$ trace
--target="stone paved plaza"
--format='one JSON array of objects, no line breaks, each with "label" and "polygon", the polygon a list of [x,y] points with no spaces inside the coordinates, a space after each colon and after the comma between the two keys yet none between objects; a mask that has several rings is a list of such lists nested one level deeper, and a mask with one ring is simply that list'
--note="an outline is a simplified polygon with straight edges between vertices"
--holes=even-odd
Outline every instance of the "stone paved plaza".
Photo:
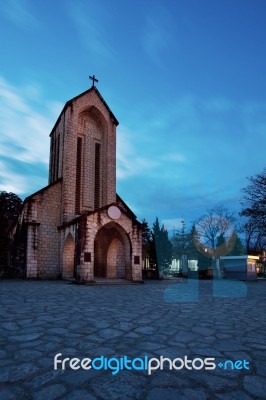
[{"label": "stone paved plaza", "polygon": [[[55,399],[78,400],[109,399],[174,400],[183,399],[193,400],[216,399],[233,400],[266,399],[266,300],[266,281],[251,282],[246,284],[238,282],[222,281],[214,289],[211,281],[194,281],[151,281],[136,285],[77,285],[61,281],[33,281],[1,280],[0,285],[1,315],[0,334],[0,400],[22,399],[50,400]],[[216,365],[226,361],[247,360],[250,369],[224,369],[217,366],[214,370],[168,369],[169,365],[148,375],[147,371],[125,369],[114,375],[111,370],[73,370],[68,367],[64,370],[53,370],[53,358],[58,353],[73,358],[117,357],[128,356],[128,359],[163,356],[171,359],[188,357],[189,359],[214,357]]]}]

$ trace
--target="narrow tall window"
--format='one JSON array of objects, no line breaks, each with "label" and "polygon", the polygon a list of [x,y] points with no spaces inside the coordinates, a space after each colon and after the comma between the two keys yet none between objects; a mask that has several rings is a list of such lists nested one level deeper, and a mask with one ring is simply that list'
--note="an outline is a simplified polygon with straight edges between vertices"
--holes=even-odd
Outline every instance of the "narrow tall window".
[{"label": "narrow tall window", "polygon": [[54,138],[53,145],[53,181],[57,180],[56,179],[55,172],[56,174],[56,145],[57,141],[55,136]]},{"label": "narrow tall window", "polygon": [[78,213],[80,212],[80,207],[81,187],[81,175],[82,155],[82,139],[79,137],[78,136],[77,143],[77,150],[76,169],[76,182],[75,201],[75,212]]},{"label": "narrow tall window", "polygon": [[50,183],[55,182],[59,177],[59,162],[60,142],[60,138],[59,134],[56,138],[56,133],[54,133],[52,137],[51,144],[51,168],[50,179]]},{"label": "narrow tall window", "polygon": [[54,159],[53,155],[54,141],[54,137],[52,134],[51,138],[50,147],[50,159],[49,176],[49,183],[52,183],[54,180],[53,167]]},{"label": "narrow tall window", "polygon": [[57,180],[59,176],[59,159],[60,143],[60,137],[59,135],[56,141],[56,155],[55,164],[56,162],[55,169],[55,180]]},{"label": "narrow tall window", "polygon": [[94,192],[94,208],[97,209],[100,207],[100,192],[101,188],[100,181],[100,143],[96,143],[95,146],[95,173]]}]

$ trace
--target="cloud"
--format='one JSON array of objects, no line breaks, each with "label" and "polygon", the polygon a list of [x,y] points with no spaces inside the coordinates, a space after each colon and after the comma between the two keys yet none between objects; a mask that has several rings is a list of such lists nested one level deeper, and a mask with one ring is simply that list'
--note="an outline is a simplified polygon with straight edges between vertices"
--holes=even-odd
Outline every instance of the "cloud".
[{"label": "cloud", "polygon": [[172,19],[171,15],[168,11],[162,4],[158,5],[153,4],[149,15],[146,16],[141,38],[142,45],[145,51],[154,63],[160,67],[166,66],[163,60],[162,53],[165,49],[168,49],[173,46],[173,42],[171,34],[170,35],[171,30],[170,26],[172,23]]},{"label": "cloud", "polygon": [[131,177],[145,174],[158,166],[158,162],[149,157],[142,156],[134,144],[133,135],[129,133],[125,127],[121,127],[117,139],[117,179],[122,180]]},{"label": "cloud", "polygon": [[0,189],[1,191],[12,192],[18,194],[18,195],[23,194],[27,192],[29,181],[28,183],[27,178],[10,170],[6,164],[4,162],[0,161]]},{"label": "cloud", "polygon": [[178,152],[174,152],[172,153],[167,153],[161,156],[161,160],[164,161],[172,162],[177,163],[183,163],[187,162],[187,161],[186,157],[182,154]]},{"label": "cloud", "polygon": [[214,113],[212,112],[223,113],[230,112],[235,110],[236,106],[236,104],[232,101],[226,98],[220,97],[216,97],[218,98],[214,98],[202,101],[202,108],[205,112]]},{"label": "cloud", "polygon": [[8,153],[15,159],[30,163],[37,162],[48,164],[49,154],[49,134],[54,122],[54,113],[58,111],[58,103],[53,104],[53,111],[51,111],[51,105],[43,99],[38,99],[42,102],[41,112],[36,111],[39,106],[38,102],[33,102],[31,98],[24,97],[24,92],[23,88],[18,88],[11,85],[4,79],[0,76],[0,125],[1,133],[0,142],[1,146],[0,151],[0,156]]},{"label": "cloud", "polygon": [[167,171],[165,169],[166,162],[177,163],[185,163],[186,159],[184,155],[180,153],[161,153],[160,155],[152,157],[152,154],[146,146],[138,147],[138,140],[134,141],[135,136],[124,127],[122,127],[117,136],[117,179],[122,180],[132,178],[138,176],[145,176],[162,177],[167,175]]},{"label": "cloud", "polygon": [[9,0],[7,1],[1,2],[1,7],[3,11],[5,16],[13,23],[17,26],[23,28],[34,27],[34,28],[38,26],[39,24],[37,20],[33,14],[30,10],[28,2],[24,0]]},{"label": "cloud", "polygon": [[[234,208],[237,200],[240,187],[246,186],[245,177],[257,173],[258,161],[264,162],[264,147],[266,122],[265,118],[266,103],[237,103],[229,99],[216,97],[201,98],[191,95],[177,98],[170,102],[155,104],[136,103],[136,109],[128,111],[135,117],[127,119],[127,125],[119,125],[117,133],[117,174],[118,192],[131,204],[134,211],[138,210],[137,214],[148,218],[151,213],[167,219],[190,215],[201,215],[204,208],[210,208],[218,203],[228,204],[229,198]],[[33,81],[17,88],[0,76],[0,180],[1,190],[13,191],[19,194],[28,193],[43,186],[47,176],[49,153],[49,134],[64,104],[53,100],[45,100],[40,86]]]},{"label": "cloud", "polygon": [[[49,135],[59,111],[63,106],[56,102],[45,101],[42,96],[39,87],[33,83],[24,87],[14,87],[2,77],[0,77],[0,157],[2,157],[0,175],[1,190],[4,187],[21,194],[29,191],[31,187],[31,180],[37,180],[33,176],[40,165],[47,167],[49,160],[49,152],[50,140]],[[14,171],[16,166],[22,163],[32,164],[32,168],[27,179],[23,176],[23,172]],[[6,156],[10,157],[7,162]]]},{"label": "cloud", "polygon": [[[239,211],[240,189],[246,185],[246,177],[259,172],[258,168],[262,170],[265,164],[264,149],[266,126],[266,103],[238,101],[229,98],[216,96],[199,97],[191,95],[176,97],[173,101],[156,104],[146,104],[138,103],[133,113],[133,118],[129,122],[134,127],[130,134],[125,130],[127,140],[131,147],[131,152],[125,153],[121,146],[122,155],[131,154],[145,157],[153,162],[148,169],[141,171],[136,164],[136,175],[134,175],[134,164],[131,163],[132,175],[127,174],[127,180],[123,180],[123,186],[119,181],[120,190],[125,199],[138,206],[141,211],[138,216],[152,221],[157,214],[159,218],[175,218],[184,215],[185,220],[189,223],[198,216],[202,215],[206,209],[221,203],[233,210]],[[160,124],[153,123],[160,118]],[[130,161],[126,156],[126,162]]]},{"label": "cloud", "polygon": [[106,31],[105,24],[107,17],[104,9],[95,3],[94,8],[93,15],[89,9],[84,2],[76,1],[67,3],[69,16],[75,27],[83,44],[90,53],[94,57],[106,60],[107,59],[113,58],[113,48],[109,45],[110,41],[108,37],[108,33]]},{"label": "cloud", "polygon": [[161,225],[165,225],[164,226],[166,230],[167,228],[168,232],[178,230],[176,229],[181,229],[183,225],[183,218],[173,218],[169,219],[166,219],[162,220]]}]

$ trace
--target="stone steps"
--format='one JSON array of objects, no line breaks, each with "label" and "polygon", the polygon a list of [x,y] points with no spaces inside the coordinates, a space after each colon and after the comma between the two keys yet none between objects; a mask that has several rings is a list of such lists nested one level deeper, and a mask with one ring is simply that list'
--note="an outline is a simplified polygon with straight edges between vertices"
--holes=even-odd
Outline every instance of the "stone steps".
[{"label": "stone steps", "polygon": [[92,281],[84,282],[77,281],[74,279],[64,279],[65,282],[66,280],[69,284],[86,285],[131,285],[142,284],[145,282],[141,281],[132,281],[124,279],[114,278],[94,278],[96,279]]}]

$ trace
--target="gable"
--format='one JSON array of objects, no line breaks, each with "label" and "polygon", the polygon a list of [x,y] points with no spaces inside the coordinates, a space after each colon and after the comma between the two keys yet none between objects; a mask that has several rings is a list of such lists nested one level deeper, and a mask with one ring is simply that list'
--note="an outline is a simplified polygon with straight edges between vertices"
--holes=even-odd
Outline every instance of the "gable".
[{"label": "gable", "polygon": [[[50,136],[51,136],[59,123],[63,114],[64,114],[69,106],[71,109],[72,110],[76,103],[80,102],[82,99],[86,99],[89,93],[90,94],[95,94],[103,108],[106,110],[109,115],[110,119],[113,121],[116,126],[118,126],[119,122],[118,121],[105,101],[96,87],[91,87],[91,88],[75,97],[67,101],[56,122],[50,134]],[[84,110],[82,111],[86,111],[87,106],[84,106]]]}]

